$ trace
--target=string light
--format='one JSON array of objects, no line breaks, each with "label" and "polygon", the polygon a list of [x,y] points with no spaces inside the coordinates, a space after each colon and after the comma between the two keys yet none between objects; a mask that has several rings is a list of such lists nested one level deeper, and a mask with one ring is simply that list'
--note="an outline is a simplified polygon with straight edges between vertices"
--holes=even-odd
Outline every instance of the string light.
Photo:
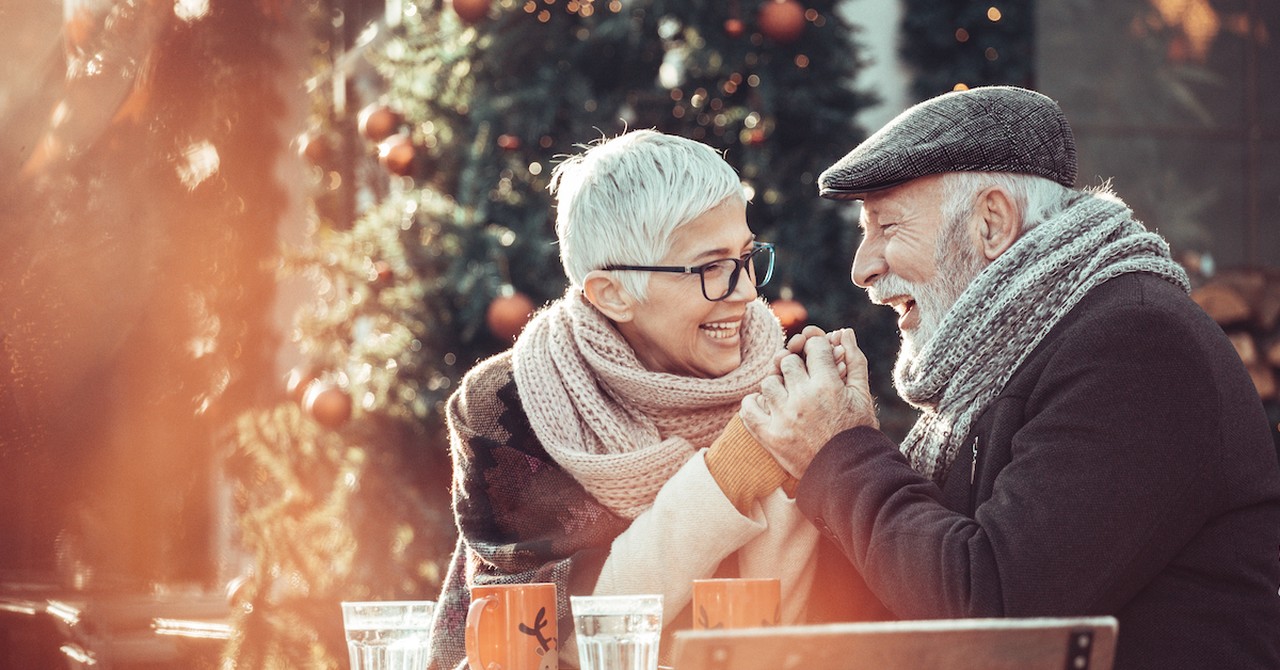
[{"label": "string light", "polygon": [[955,32],[955,38],[958,42],[963,43],[967,42],[971,38],[967,30],[963,28],[958,28]]}]

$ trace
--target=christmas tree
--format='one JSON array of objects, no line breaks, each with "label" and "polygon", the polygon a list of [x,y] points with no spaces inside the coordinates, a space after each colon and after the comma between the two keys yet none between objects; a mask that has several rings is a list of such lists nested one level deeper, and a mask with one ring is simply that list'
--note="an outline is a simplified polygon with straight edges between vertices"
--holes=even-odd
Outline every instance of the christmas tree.
[{"label": "christmas tree", "polygon": [[873,340],[892,342],[892,327],[845,278],[857,237],[848,206],[816,198],[816,175],[864,137],[853,117],[873,99],[851,88],[859,63],[854,28],[839,16],[832,1],[458,0],[381,7],[313,5],[313,30],[318,34],[313,125],[300,147],[314,169],[316,244],[289,256],[287,265],[322,289],[298,322],[296,342],[305,359],[290,383],[297,402],[243,417],[232,460],[244,542],[258,565],[239,597],[246,605],[229,656],[259,664],[281,662],[333,667],[342,655],[338,599],[434,598],[454,532],[447,508],[448,466],[442,404],[473,363],[510,345],[534,308],[563,294],[566,284],[556,251],[547,181],[555,160],[595,139],[646,127],[695,138],[724,151],[752,196],[747,219],[760,238],[778,244],[778,273],[764,292],[790,326],[857,324]]},{"label": "christmas tree", "polygon": [[905,0],[902,30],[902,57],[914,70],[913,92],[920,101],[955,89],[987,85],[1013,85],[1033,88],[1034,2],[1002,2],[963,0]]}]

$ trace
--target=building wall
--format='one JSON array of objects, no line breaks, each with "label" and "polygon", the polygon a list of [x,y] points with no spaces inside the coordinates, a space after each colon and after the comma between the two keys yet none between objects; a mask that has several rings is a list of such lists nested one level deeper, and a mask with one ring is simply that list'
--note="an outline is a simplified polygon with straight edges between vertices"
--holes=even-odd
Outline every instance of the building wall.
[{"label": "building wall", "polygon": [[1280,265],[1280,92],[1273,85],[1280,80],[1280,3],[1258,0],[1037,0],[1036,87],[1060,102],[1076,133],[1080,158],[1079,185],[1096,185],[1108,179],[1144,221],[1164,235],[1178,255],[1209,253],[1218,268]]},{"label": "building wall", "polygon": [[859,40],[867,63],[854,83],[858,88],[875,93],[881,100],[880,105],[864,110],[858,117],[858,122],[868,133],[873,132],[916,101],[910,97],[911,72],[899,56],[898,52],[901,36],[900,25],[903,9],[900,0],[846,0],[839,9],[843,18],[861,28]]}]

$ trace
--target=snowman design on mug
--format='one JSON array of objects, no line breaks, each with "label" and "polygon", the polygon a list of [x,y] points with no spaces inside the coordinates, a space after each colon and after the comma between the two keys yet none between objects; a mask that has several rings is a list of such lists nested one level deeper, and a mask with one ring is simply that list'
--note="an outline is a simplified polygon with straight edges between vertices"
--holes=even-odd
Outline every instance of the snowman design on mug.
[{"label": "snowman design on mug", "polygon": [[543,634],[543,630],[548,624],[546,617],[546,608],[542,607],[538,611],[532,628],[522,623],[518,625],[521,632],[536,638],[540,648],[535,651],[541,659],[538,670],[558,670],[558,652],[553,648],[558,644],[555,637],[548,638]]}]

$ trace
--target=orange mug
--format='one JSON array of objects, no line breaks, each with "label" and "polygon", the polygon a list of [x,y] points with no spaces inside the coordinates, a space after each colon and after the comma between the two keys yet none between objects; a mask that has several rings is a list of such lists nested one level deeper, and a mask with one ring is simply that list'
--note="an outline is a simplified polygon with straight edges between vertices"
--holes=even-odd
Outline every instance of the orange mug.
[{"label": "orange mug", "polygon": [[556,670],[558,666],[558,634],[556,588],[554,583],[471,586],[471,601],[465,626],[465,644],[467,660],[471,670]]},{"label": "orange mug", "polygon": [[695,629],[721,629],[775,626],[781,622],[781,593],[780,580],[776,578],[728,578],[693,580],[693,590],[692,599]]}]

